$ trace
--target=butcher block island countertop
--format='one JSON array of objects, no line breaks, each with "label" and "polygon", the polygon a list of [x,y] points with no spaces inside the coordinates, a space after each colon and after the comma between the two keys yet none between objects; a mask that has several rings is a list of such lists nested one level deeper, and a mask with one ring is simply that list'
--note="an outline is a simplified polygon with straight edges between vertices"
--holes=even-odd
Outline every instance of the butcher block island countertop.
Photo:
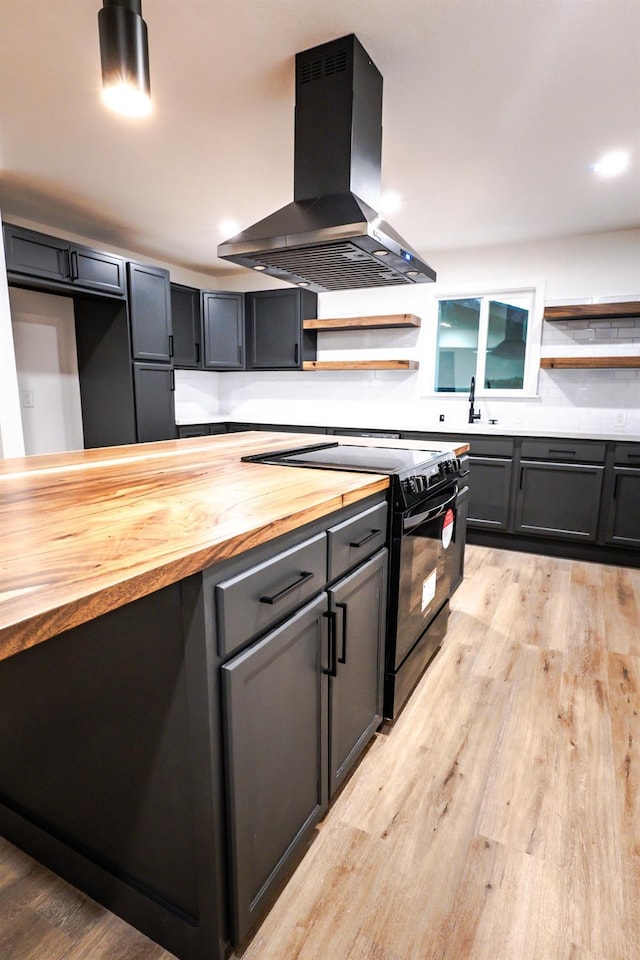
[{"label": "butcher block island countertop", "polygon": [[[316,445],[321,440],[308,434],[249,432],[226,435],[0,460],[0,660],[232,556],[385,489],[389,486],[388,477],[370,474],[293,468],[242,462],[240,457],[264,451]],[[422,447],[418,441],[373,441],[381,446]],[[372,444],[370,439],[348,437],[344,442]]]}]

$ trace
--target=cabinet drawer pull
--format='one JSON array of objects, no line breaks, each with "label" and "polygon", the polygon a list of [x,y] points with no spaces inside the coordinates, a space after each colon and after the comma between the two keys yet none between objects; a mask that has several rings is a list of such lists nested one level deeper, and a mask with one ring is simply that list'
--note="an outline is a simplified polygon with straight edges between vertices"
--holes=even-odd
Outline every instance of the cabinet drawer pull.
[{"label": "cabinet drawer pull", "polygon": [[355,542],[350,542],[349,546],[353,548],[360,548],[379,534],[382,532],[378,529],[372,529],[370,533],[365,536],[364,538],[359,541]]},{"label": "cabinet drawer pull", "polygon": [[343,618],[342,623],[342,656],[337,658],[337,663],[346,664],[347,646],[347,603],[336,601],[336,607],[342,610],[342,614]]},{"label": "cabinet drawer pull", "polygon": [[298,579],[277,593],[271,596],[264,596],[260,597],[260,602],[267,604],[275,604],[292,591],[314,577],[314,572],[305,572],[301,573]]},{"label": "cabinet drawer pull", "polygon": [[77,280],[79,275],[78,270],[77,251],[70,251],[69,256],[69,275],[71,280]]},{"label": "cabinet drawer pull", "polygon": [[322,614],[328,619],[329,649],[329,666],[326,668],[322,668],[322,673],[335,678],[337,677],[337,646],[336,623],[336,614],[333,610]]},{"label": "cabinet drawer pull", "polygon": [[577,452],[573,449],[555,449],[549,448],[549,454],[561,454],[575,456]]},{"label": "cabinet drawer pull", "polygon": [[628,453],[626,457],[630,460],[640,460],[640,454],[634,453]]}]

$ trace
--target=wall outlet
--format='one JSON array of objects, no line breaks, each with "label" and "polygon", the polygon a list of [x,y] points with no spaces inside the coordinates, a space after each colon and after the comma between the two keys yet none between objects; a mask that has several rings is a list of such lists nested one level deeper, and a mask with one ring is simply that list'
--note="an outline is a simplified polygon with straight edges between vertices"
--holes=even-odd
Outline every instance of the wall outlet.
[{"label": "wall outlet", "polygon": [[32,390],[21,390],[21,403],[23,408],[34,408],[34,394]]},{"label": "wall outlet", "polygon": [[620,427],[624,427],[626,424],[626,411],[619,411],[614,414],[614,425]]}]

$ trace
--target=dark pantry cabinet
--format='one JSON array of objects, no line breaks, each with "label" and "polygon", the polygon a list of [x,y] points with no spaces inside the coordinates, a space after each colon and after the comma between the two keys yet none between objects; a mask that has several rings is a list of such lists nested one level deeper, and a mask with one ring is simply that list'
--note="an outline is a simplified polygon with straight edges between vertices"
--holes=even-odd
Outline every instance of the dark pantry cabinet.
[{"label": "dark pantry cabinet", "polygon": [[122,257],[92,249],[86,246],[5,223],[3,229],[8,279],[35,278],[54,289],[86,289],[113,295],[124,296],[126,292],[125,261]]},{"label": "dark pantry cabinet", "polygon": [[247,344],[246,369],[302,369],[303,361],[316,359],[316,331],[303,330],[303,321],[317,317],[317,294],[301,289],[259,291],[246,294],[246,338]]}]

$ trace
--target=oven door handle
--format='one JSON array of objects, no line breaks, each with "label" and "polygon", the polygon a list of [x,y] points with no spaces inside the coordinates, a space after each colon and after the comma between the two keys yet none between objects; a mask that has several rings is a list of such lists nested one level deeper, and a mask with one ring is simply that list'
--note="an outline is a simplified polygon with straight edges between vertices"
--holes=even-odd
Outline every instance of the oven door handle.
[{"label": "oven door handle", "polygon": [[402,531],[406,532],[416,528],[425,522],[435,519],[446,512],[447,509],[455,503],[457,496],[457,486],[452,495],[445,501],[438,504],[430,509],[418,514],[403,518],[402,527]]}]

